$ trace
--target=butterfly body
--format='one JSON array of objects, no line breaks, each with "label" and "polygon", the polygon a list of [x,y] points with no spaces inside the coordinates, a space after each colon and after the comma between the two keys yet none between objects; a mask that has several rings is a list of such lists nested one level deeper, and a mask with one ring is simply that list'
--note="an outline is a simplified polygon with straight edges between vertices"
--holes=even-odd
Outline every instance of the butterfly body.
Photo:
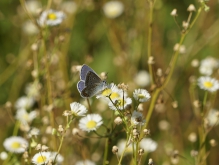
[{"label": "butterfly body", "polygon": [[95,71],[94,71],[88,66],[84,64],[81,69],[80,78],[81,80],[78,82],[77,87],[79,92],[83,98],[93,97],[94,96],[98,94],[106,88],[107,88],[107,84],[106,81],[102,80],[101,79],[96,73]]}]

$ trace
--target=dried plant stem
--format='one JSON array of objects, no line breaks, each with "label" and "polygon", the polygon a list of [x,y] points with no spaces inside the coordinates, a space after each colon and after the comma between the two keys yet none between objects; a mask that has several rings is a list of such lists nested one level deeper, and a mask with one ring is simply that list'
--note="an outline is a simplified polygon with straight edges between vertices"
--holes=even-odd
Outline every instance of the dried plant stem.
[{"label": "dried plant stem", "polygon": [[[52,105],[53,101],[52,100],[52,86],[51,82],[50,69],[50,59],[47,53],[46,46],[46,38],[45,35],[42,41],[43,41],[43,54],[46,55],[46,60],[45,64],[46,70],[46,81],[47,89],[46,87],[47,91],[47,101],[48,105]],[[55,128],[54,113],[52,108],[49,113],[50,121],[52,128]],[[54,136],[52,136],[52,142],[54,147],[57,148],[56,141],[56,137]]]},{"label": "dried plant stem", "polygon": [[[152,56],[151,54],[151,50],[152,34],[153,18],[153,10],[154,2],[153,4],[152,0],[149,0],[149,6],[150,4],[149,11],[149,21],[148,36],[148,42],[147,47],[148,51],[147,56],[148,54],[148,58],[149,60]],[[152,84],[154,83],[153,74],[152,65],[153,64],[149,63],[148,62],[149,72],[151,83]]]}]

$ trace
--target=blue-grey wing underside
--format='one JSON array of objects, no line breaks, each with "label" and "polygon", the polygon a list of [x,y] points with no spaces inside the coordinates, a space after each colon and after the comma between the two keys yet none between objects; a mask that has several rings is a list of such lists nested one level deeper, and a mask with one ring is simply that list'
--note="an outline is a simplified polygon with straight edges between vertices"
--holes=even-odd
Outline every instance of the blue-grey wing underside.
[{"label": "blue-grey wing underside", "polygon": [[81,80],[81,82],[80,80],[77,84],[77,87],[80,93],[82,92],[82,91],[85,87],[85,82]]},{"label": "blue-grey wing underside", "polygon": [[85,81],[87,73],[90,71],[95,73],[96,75],[95,71],[88,66],[84,64],[81,69],[80,78],[81,80]]}]

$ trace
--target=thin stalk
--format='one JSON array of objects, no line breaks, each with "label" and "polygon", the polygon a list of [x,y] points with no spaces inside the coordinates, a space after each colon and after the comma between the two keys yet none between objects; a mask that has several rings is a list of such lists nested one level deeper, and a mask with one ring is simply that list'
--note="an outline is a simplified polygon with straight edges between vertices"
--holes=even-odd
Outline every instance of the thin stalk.
[{"label": "thin stalk", "polygon": [[20,122],[17,120],[15,124],[15,126],[13,132],[13,136],[14,136],[18,135],[19,125],[20,127]]},{"label": "thin stalk", "polygon": [[[147,47],[148,51],[147,56],[148,54],[148,59],[150,59],[152,57],[151,52],[152,35],[152,31],[153,19],[153,4],[152,0],[149,0],[149,21],[148,36],[148,42]],[[149,73],[151,82],[152,85],[154,82],[153,75],[152,64],[149,63],[148,65],[149,69]]]},{"label": "thin stalk", "polygon": [[103,165],[107,165],[108,164],[107,161],[108,152],[109,144],[109,138],[106,138],[105,142],[104,155],[103,161]]},{"label": "thin stalk", "polygon": [[90,113],[92,113],[92,111],[89,99],[88,98],[86,99],[87,101],[89,112]]},{"label": "thin stalk", "polygon": [[[160,92],[161,91],[166,87],[170,80],[173,74],[177,61],[179,53],[179,48],[174,54],[171,60],[170,65],[170,69],[169,73],[161,87],[155,89],[155,91],[152,95],[152,99],[150,105],[148,113],[146,117],[146,122],[142,129],[144,129],[148,126],[151,116],[153,112],[154,107],[158,96]],[[203,6],[202,5],[199,9],[197,14],[196,15],[196,16],[192,22],[190,26],[186,32],[181,34],[181,37],[179,43],[179,47],[181,46],[185,39],[185,38],[189,31],[192,27],[196,21],[201,12],[203,8]],[[143,132],[141,132],[140,138],[144,137],[143,136]]]}]

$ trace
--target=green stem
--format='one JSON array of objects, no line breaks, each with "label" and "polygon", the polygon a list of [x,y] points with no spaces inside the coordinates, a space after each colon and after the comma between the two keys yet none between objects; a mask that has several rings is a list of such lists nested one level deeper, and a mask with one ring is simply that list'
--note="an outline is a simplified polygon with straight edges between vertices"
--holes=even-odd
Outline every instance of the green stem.
[{"label": "green stem", "polygon": [[[150,5],[149,10],[149,21],[148,36],[148,42],[147,47],[148,51],[147,55],[148,53],[148,60],[152,57],[151,54],[151,49],[152,33],[153,17],[153,4],[152,0],[149,0],[149,7]],[[154,82],[153,75],[152,64],[149,63],[148,65],[149,69],[149,73],[151,82],[152,85]]]},{"label": "green stem", "polygon": [[202,109],[203,107],[203,113],[204,111],[207,100],[208,95],[208,91],[205,91],[205,93],[203,101],[203,105]]},{"label": "green stem", "polygon": [[121,165],[122,160],[124,156],[125,150],[126,152],[127,145],[129,141],[129,136],[127,136],[125,147],[125,148],[121,155],[120,159],[118,163],[118,165]]},{"label": "green stem", "polygon": [[20,125],[20,121],[17,120],[15,124],[15,126],[13,132],[13,136],[17,136],[18,134],[19,127]]},{"label": "green stem", "polygon": [[109,144],[109,138],[106,138],[105,143],[104,157],[103,160],[103,165],[107,165],[108,164],[107,161],[108,152]]}]

